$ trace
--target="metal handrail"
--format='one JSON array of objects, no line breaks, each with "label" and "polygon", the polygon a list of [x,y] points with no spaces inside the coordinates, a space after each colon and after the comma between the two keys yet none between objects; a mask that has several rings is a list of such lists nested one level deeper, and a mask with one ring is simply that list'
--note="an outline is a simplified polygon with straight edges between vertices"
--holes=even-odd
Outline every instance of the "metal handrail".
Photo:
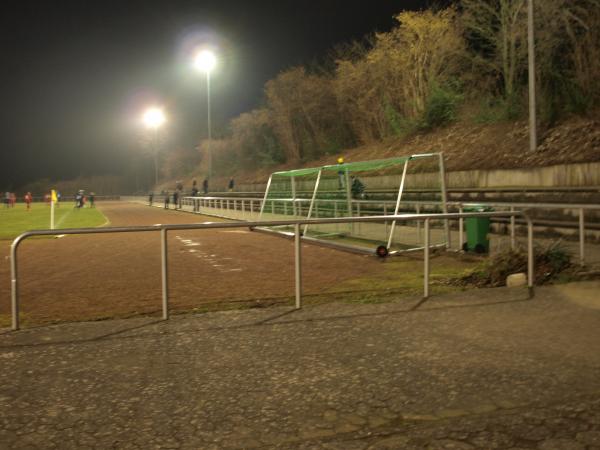
[{"label": "metal handrail", "polygon": [[315,224],[328,224],[393,221],[423,221],[425,233],[424,260],[424,298],[429,297],[429,248],[430,220],[436,220],[457,219],[461,220],[471,217],[509,217],[522,216],[527,220],[528,228],[528,286],[531,297],[533,293],[533,224],[529,216],[519,211],[509,212],[482,212],[431,214],[404,214],[384,216],[349,217],[335,218],[242,222],[208,222],[192,224],[160,224],[149,226],[108,227],[104,228],[78,228],[55,230],[36,230],[24,232],[12,241],[10,253],[11,279],[11,298],[12,330],[19,330],[19,311],[17,251],[21,242],[30,237],[35,236],[121,233],[136,232],[155,232],[160,231],[161,239],[162,318],[166,321],[169,317],[168,294],[168,273],[167,232],[171,230],[188,230],[226,228],[237,228],[269,226],[294,226],[295,284],[295,308],[300,310],[302,293],[301,284],[301,266],[300,225]]},{"label": "metal handrail", "polygon": [[[446,204],[454,206],[467,206],[484,204],[492,206],[547,209],[580,209],[580,208],[593,210],[600,209],[600,204],[548,203],[506,202],[472,201],[468,202],[448,201]],[[184,196],[183,199],[195,200],[200,200],[259,201],[265,200],[261,197],[243,197],[221,196],[202,196],[196,197],[188,196]],[[360,199],[352,199],[352,203],[373,204],[389,204],[394,205],[395,201],[391,200],[375,199],[368,200]],[[266,201],[284,202],[310,202],[311,198],[270,198]],[[407,200],[403,200],[402,203],[412,205],[437,205],[441,201]],[[347,200],[337,199],[318,199],[319,203],[334,202],[344,202]]]},{"label": "metal handrail", "polygon": [[[450,207],[457,209],[461,213],[464,206],[470,206],[479,205],[483,203],[487,205],[513,209],[517,208],[524,209],[551,209],[576,210],[578,218],[579,256],[579,263],[581,267],[585,266],[585,210],[600,210],[600,205],[594,204],[546,203],[510,202],[469,202],[448,201],[446,204]],[[184,197],[184,199],[195,201],[204,200],[225,202],[234,201],[249,201],[252,213],[252,202],[263,202],[264,198],[236,197]],[[389,200],[367,200],[351,199],[351,205],[356,204],[359,209],[360,205],[369,204],[374,204],[383,205],[385,215],[387,214],[386,205],[395,205],[395,201]],[[422,206],[429,205],[440,205],[441,201],[406,200],[402,202],[405,205],[415,206],[418,214]],[[294,204],[310,202],[310,199],[304,198],[280,198],[276,199],[269,199],[270,202],[286,202]],[[516,223],[514,216],[510,220],[510,234],[511,244],[514,248]],[[335,199],[320,199],[318,203],[334,203],[345,202],[345,200]],[[460,242],[462,246],[462,232],[459,236]],[[463,231],[462,222],[459,225],[459,229]]]}]

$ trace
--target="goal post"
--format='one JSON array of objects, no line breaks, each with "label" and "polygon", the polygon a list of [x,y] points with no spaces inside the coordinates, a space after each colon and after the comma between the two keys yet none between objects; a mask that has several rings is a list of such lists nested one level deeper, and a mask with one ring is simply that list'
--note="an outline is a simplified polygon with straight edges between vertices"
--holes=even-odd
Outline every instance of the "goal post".
[{"label": "goal post", "polygon": [[[442,153],[427,153],[384,159],[328,165],[320,167],[274,172],[269,178],[262,205],[259,220],[272,220],[296,218],[351,217],[382,215],[398,215],[401,210],[418,213],[423,210],[447,212],[447,202],[445,172]],[[320,242],[327,241],[328,245],[348,248],[373,253],[376,247],[384,246],[391,255],[423,248],[420,223],[410,224],[382,220],[382,223],[322,224],[306,224],[303,228],[303,238]],[[426,202],[405,201],[406,186],[418,187],[418,180],[424,181],[437,200]],[[445,220],[443,233],[437,232],[431,245],[448,247],[450,243],[449,224]],[[290,228],[269,229],[289,234]]]}]

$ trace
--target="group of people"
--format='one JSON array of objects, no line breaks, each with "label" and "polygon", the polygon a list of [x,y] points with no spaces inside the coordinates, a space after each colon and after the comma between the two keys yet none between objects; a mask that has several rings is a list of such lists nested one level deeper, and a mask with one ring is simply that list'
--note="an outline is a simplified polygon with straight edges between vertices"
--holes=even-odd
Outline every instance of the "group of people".
[{"label": "group of people", "polygon": [[[175,209],[181,209],[182,205],[183,189],[183,184],[181,181],[177,181],[175,191],[171,194],[167,191],[162,191],[161,194],[164,198],[164,209],[169,209],[171,201],[175,205]],[[192,187],[190,193],[192,197],[197,197],[200,192],[196,178],[192,182]],[[202,191],[205,196],[209,193],[209,183],[207,178],[205,178],[202,183]],[[234,178],[232,176],[228,183],[228,187],[229,193],[233,191],[235,184]],[[154,192],[151,191],[148,196],[148,202],[151,207],[153,205],[154,197]]]},{"label": "group of people", "polygon": [[74,207],[79,209],[84,207],[86,203],[90,203],[89,204],[90,209],[95,207],[95,193],[91,192],[86,196],[84,190],[79,190],[74,197],[75,203]]},{"label": "group of people", "polygon": [[[16,193],[7,191],[2,196],[5,208],[14,208],[17,200]],[[24,196],[24,202],[26,205],[26,209],[29,211],[31,207],[31,203],[33,202],[33,198],[31,192],[27,192]]]},{"label": "group of people", "polygon": [[[196,179],[194,179],[192,183],[191,196],[193,197],[198,196],[199,192]],[[205,178],[202,184],[202,188],[204,195],[208,195],[208,180],[209,179]]]},{"label": "group of people", "polygon": [[3,196],[3,202],[5,206],[5,208],[14,207],[14,206],[16,202],[16,197],[15,193],[12,193],[8,191],[6,191]]},{"label": "group of people", "polygon": [[[90,208],[95,208],[95,193],[91,192],[86,196],[84,190],[79,190],[74,196],[75,204],[75,208],[83,208],[86,203],[88,203]],[[13,192],[5,191],[1,197],[5,208],[9,208],[14,207],[17,201],[17,195]],[[27,192],[23,198],[27,210],[29,211],[33,202],[33,197],[31,192]],[[43,196],[44,201],[49,207],[52,201],[52,193],[48,193]],[[61,198],[60,192],[56,191],[55,205],[58,206],[60,202]]]}]

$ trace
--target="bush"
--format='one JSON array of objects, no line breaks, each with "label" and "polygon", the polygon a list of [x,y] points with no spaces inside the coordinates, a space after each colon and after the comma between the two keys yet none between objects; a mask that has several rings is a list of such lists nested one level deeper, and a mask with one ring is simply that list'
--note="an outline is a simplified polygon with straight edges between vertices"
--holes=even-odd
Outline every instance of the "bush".
[{"label": "bush", "polygon": [[422,118],[422,123],[421,127],[425,129],[431,129],[452,122],[456,119],[456,113],[459,105],[462,100],[462,96],[450,88],[446,88],[434,85],[426,102]]},{"label": "bush", "polygon": [[[507,276],[516,273],[527,271],[527,253],[521,249],[509,249],[498,253],[491,257],[460,279],[460,284],[472,284],[479,287],[496,287],[505,285]],[[534,248],[534,275],[536,284],[543,284],[552,280],[571,266],[571,254],[558,241],[545,248],[539,247]]]},{"label": "bush", "polygon": [[519,119],[524,116],[524,107],[521,101],[514,97],[508,99],[492,97],[487,97],[480,103],[479,110],[475,118],[475,122],[481,124],[491,124]]}]

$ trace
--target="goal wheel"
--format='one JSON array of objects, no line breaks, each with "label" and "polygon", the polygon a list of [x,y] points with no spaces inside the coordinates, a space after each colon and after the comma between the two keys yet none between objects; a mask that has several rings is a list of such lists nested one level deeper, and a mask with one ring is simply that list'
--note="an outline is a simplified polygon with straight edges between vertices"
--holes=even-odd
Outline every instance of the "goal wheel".
[{"label": "goal wheel", "polygon": [[387,257],[389,253],[387,247],[383,245],[381,245],[377,247],[376,251],[376,255],[381,258],[383,258]]}]

